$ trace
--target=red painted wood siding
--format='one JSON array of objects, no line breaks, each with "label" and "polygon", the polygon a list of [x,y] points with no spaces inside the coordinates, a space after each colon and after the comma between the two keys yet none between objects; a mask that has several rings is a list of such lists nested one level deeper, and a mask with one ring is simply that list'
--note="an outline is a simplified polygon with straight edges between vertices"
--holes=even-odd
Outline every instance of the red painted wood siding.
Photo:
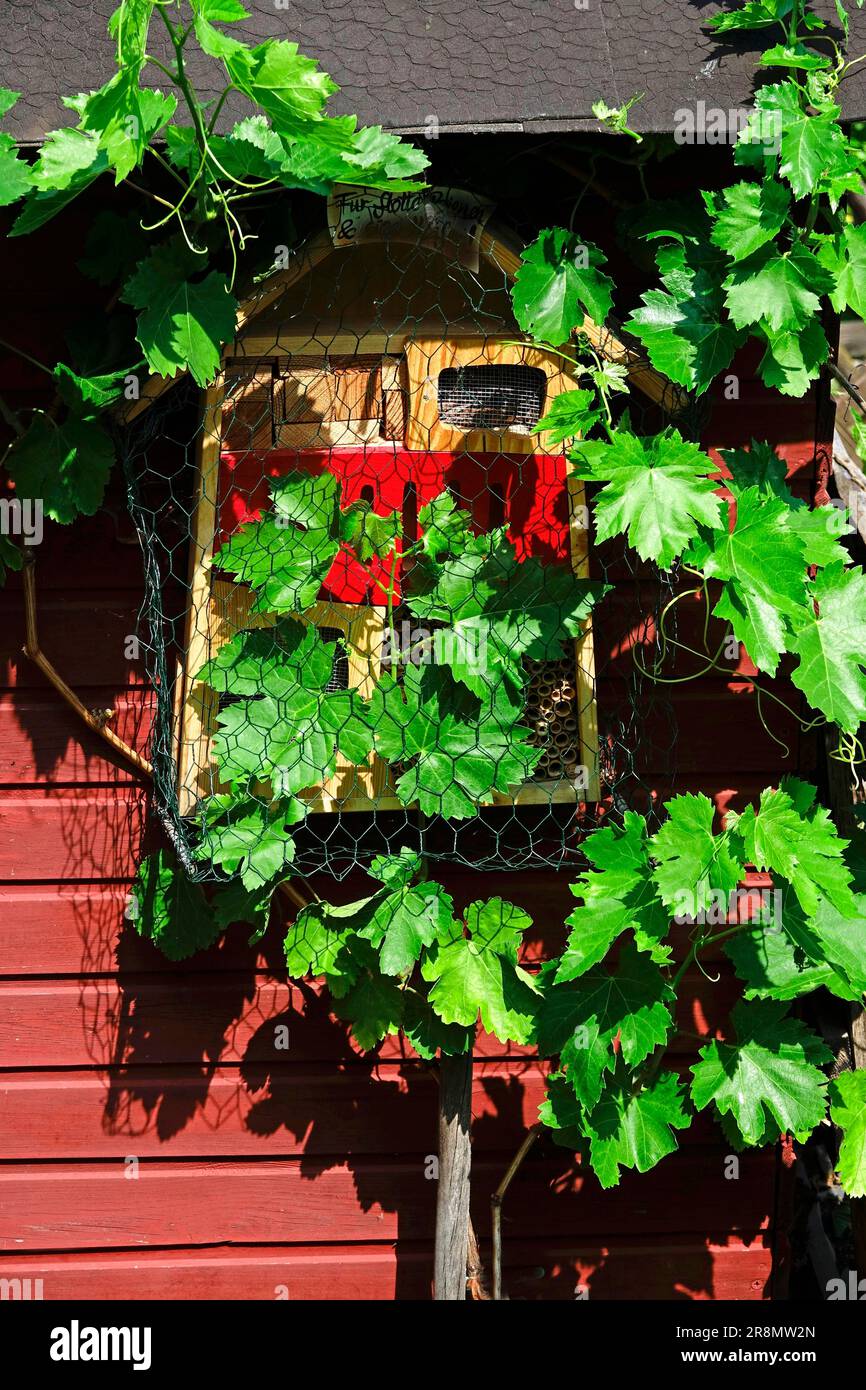
[{"label": "red painted wood siding", "polygon": [[[251,951],[241,931],[185,966],[170,965],[123,921],[124,898],[147,830],[148,789],[70,714],[22,653],[21,588],[14,579],[0,595],[0,1069],[0,1276],[42,1279],[44,1297],[371,1298],[422,1296],[429,1290],[434,1184],[424,1173],[435,1146],[435,1082],[428,1068],[389,1042],[378,1059],[359,1059],[315,989],[288,985],[281,970],[279,941]],[[572,1298],[580,1285],[605,1298],[762,1298],[772,1286],[779,1164],[774,1152],[742,1156],[738,1181],[725,1176],[727,1146],[703,1117],[683,1138],[681,1150],[646,1178],[630,1173],[606,1195],[571,1156],[546,1142],[517,1178],[505,1205],[505,1283],[512,1298]],[[43,648],[90,707],[115,707],[118,732],[143,748],[154,705],[140,666],[123,655],[140,599],[140,567],[127,525],[104,516],[49,535],[38,556],[39,624]],[[741,805],[786,770],[812,771],[815,750],[790,718],[777,714],[774,727],[791,747],[787,762],[760,726],[745,667],[707,677],[672,691],[678,726],[677,789],[704,789],[722,809]],[[486,1255],[490,1197],[543,1094],[543,1065],[482,1037],[474,1087],[474,1216]],[[69,317],[96,302],[91,287],[69,281],[46,232],[27,245],[35,273],[25,286],[19,266],[7,266],[5,334],[49,360],[60,354],[58,303]],[[806,493],[813,455],[814,402],[766,405],[745,363],[740,405],[720,405],[707,437],[710,443],[745,442],[752,433],[779,439]],[[638,630],[634,578],[621,574],[622,588],[598,623],[602,708],[617,703]],[[520,873],[494,883],[536,917],[531,957],[556,949],[572,900],[562,876]],[[719,985],[690,978],[680,1009],[686,1026],[699,1033],[716,1029],[731,998],[733,983],[723,962]],[[35,401],[41,380],[13,359],[3,359],[4,394],[14,405]],[[657,796],[667,796],[675,769],[664,751],[640,763],[641,777]],[[448,885],[463,902],[491,889],[491,881],[453,872]],[[289,1052],[273,1049],[276,1025],[289,1025]],[[683,604],[682,633],[695,629],[700,615]],[[692,1053],[681,1048],[674,1062],[687,1069]],[[650,741],[663,751],[665,727]]]}]

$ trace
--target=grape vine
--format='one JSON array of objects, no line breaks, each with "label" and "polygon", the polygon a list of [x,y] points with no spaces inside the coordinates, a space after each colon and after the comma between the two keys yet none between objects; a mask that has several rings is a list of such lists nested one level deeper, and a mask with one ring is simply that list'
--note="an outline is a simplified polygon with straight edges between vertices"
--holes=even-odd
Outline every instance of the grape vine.
[{"label": "grape vine", "polygon": [[[718,831],[706,796],[674,796],[659,830],[631,811],[588,835],[564,952],[533,973],[518,963],[528,914],[497,896],[459,913],[413,849],[373,860],[371,896],[340,908],[316,901],[298,913],[284,940],[288,975],[320,979],[363,1052],[400,1032],[423,1058],[470,1052],[478,1026],[504,1041],[535,1045],[554,1065],[541,1117],[559,1141],[579,1150],[607,1188],[629,1167],[645,1172],[676,1148],[676,1135],[708,1109],[737,1148],[810,1133],[829,1112],[845,1133],[839,1169],[851,1195],[866,1195],[866,1072],[826,1082],[824,1042],[791,1012],[794,1002],[819,987],[852,1002],[866,993],[866,851],[839,837],[813,786],[789,777]],[[632,233],[653,244],[659,279],[635,307],[617,306],[603,251],[571,230],[548,228],[525,250],[512,294],[515,319],[530,342],[569,358],[581,384],[558,398],[538,429],[565,446],[575,474],[592,486],[596,541],[622,536],[640,558],[680,577],[675,603],[695,591],[770,679],[785,661],[816,722],[836,726],[840,759],[859,761],[866,710],[866,575],[851,560],[838,507],[810,509],[788,488],[785,465],[766,441],[724,453],[724,469],[674,426],[642,438],[621,408],[625,371],[602,360],[582,330],[585,316],[602,324],[616,306],[657,370],[696,396],[706,392],[750,338],[761,346],[760,377],[783,396],[803,396],[829,362],[828,310],[866,314],[866,228],[846,221],[844,195],[862,188],[862,151],[840,125],[839,86],[861,57],[847,57],[848,13],[838,0],[833,31],[800,0],[749,0],[709,21],[714,31],[767,30],[766,80],[734,148],[734,181],[685,205],[651,205]],[[609,588],[517,554],[505,528],[479,533],[446,493],[421,508],[418,541],[405,538],[400,517],[342,504],[336,479],[294,473],[273,482],[270,511],[240,529],[215,557],[214,568],[249,588],[255,620],[193,676],[229,702],[213,746],[224,790],[203,802],[197,856],[221,881],[210,892],[189,881],[169,850],[147,857],[134,884],[135,926],[173,960],[193,955],[238,921],[263,934],[276,888],[292,876],[296,834],[315,789],[342,758],[362,768],[374,753],[391,767],[398,799],[427,815],[466,819],[528,778],[539,756],[524,725],[525,661],[556,658]],[[132,319],[135,340],[106,340],[96,367],[74,360],[47,367],[58,401],[21,428],[3,458],[19,497],[39,498],[55,522],[93,514],[102,503],[114,453],[107,415],[146,369],[209,383],[235,330],[239,255],[256,258],[248,208],[286,188],[325,193],[338,183],[411,188],[427,160],[395,136],[325,112],[334,84],[290,42],[241,43],[229,27],[247,16],[238,0],[123,0],[111,20],[118,70],[100,90],[67,99],[78,124],[50,133],[32,165],[0,134],[0,205],[20,204],[10,235],[34,232],[102,176],[134,187],[148,208],[141,218],[106,214],[94,226],[83,268]],[[370,695],[329,689],[335,650],[309,619],[326,575],[341,553],[376,577],[388,573],[388,623],[393,626],[397,566],[407,575],[402,597],[438,657],[389,666]],[[743,987],[723,1040],[706,1041],[688,1077],[676,1065],[677,1001],[692,972],[704,969],[724,949]],[[193,91],[185,54],[193,43],[221,69],[221,95],[209,106]],[[218,121],[228,99],[246,98],[252,111],[223,134]],[[598,102],[596,115],[627,139],[630,102],[616,111]],[[739,911],[749,870],[768,875],[764,897]],[[663,627],[652,679],[669,680],[665,654],[679,643]],[[21,567],[20,551],[0,537],[0,571]],[[153,21],[167,34],[169,63],[150,52]],[[698,672],[715,668],[720,653],[694,650]],[[157,70],[170,89],[142,87],[142,74]],[[0,92],[0,117],[18,95]],[[466,652],[485,652],[482,672]]]}]

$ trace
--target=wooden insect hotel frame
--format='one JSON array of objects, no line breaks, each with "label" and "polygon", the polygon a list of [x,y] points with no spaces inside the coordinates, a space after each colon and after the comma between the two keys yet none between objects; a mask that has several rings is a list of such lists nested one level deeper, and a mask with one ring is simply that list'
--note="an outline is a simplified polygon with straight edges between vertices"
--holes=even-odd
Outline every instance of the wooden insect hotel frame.
[{"label": "wooden insect hotel frame", "polygon": [[[512,317],[508,288],[521,260],[505,234],[480,228],[464,264],[420,235],[416,225],[409,236],[380,235],[350,247],[335,246],[327,230],[312,237],[241,306],[235,341],[225,350],[219,378],[204,392],[204,426],[199,437],[184,657],[176,685],[176,747],[180,814],[192,814],[201,798],[220,789],[210,743],[218,729],[220,697],[195,675],[238,630],[272,621],[250,614],[250,590],[221,574],[213,561],[222,543],[268,505],[268,480],[291,471],[333,471],[341,480],[342,506],[362,498],[377,512],[400,511],[406,535],[417,534],[417,511],[447,488],[481,530],[504,524],[519,555],[570,563],[576,576],[589,576],[587,513],[583,484],[571,475],[561,445],[550,449],[532,429],[557,395],[576,386],[567,358],[524,344]],[[577,803],[599,799],[594,642],[589,621],[561,661],[528,663],[527,723],[543,753],[533,777],[508,796],[496,792],[495,804]],[[335,645],[334,687],[369,694],[386,662],[387,576],[338,558],[317,606],[306,615]],[[369,811],[401,808],[385,764],[374,753],[367,768],[338,760],[334,775],[304,795],[312,810]],[[626,366],[630,382],[661,403],[671,388],[610,329],[585,321],[597,352]],[[172,383],[152,378],[128,420]]]}]

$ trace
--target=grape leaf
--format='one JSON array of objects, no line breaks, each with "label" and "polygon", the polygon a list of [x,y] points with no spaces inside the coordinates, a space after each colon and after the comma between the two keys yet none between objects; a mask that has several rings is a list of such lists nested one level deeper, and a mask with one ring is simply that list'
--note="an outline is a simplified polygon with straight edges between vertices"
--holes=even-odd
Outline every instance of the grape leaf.
[{"label": "grape leaf", "polygon": [[545,995],[538,1014],[537,1027],[539,1053],[543,1056],[560,1055],[562,1084],[566,1087],[571,1103],[577,1102],[589,1109],[597,1103],[603,1088],[605,1071],[613,1071],[616,1060],[611,1048],[609,1035],[603,1031],[597,1017],[574,1024],[574,986],[555,986],[549,989],[546,977],[549,972],[544,968],[537,979]]},{"label": "grape leaf", "polygon": [[[730,622],[734,633],[759,668],[773,675],[786,645],[786,626],[783,615],[796,615],[804,602],[806,562],[801,537],[791,528],[789,507],[778,497],[765,495],[757,486],[737,491],[734,529],[705,532],[685,560],[708,577],[725,581],[714,611],[717,617]],[[767,554],[774,556],[772,566],[767,565]]]},{"label": "grape leaf", "polygon": [[[347,947],[352,934],[352,924],[359,915],[362,905],[358,903],[336,906],[323,901],[317,901],[300,910],[295,921],[288,929],[284,942],[284,950],[289,977],[300,979],[309,974],[328,977],[332,987],[335,979],[345,973],[350,983],[356,978],[358,971]],[[364,906],[370,900],[363,900]]]},{"label": "grape leaf", "polygon": [[561,393],[553,399],[547,412],[533,428],[533,433],[546,434],[548,447],[587,434],[602,416],[602,411],[593,407],[594,393],[585,389],[575,389]]},{"label": "grape leaf", "polygon": [[61,523],[70,523],[78,514],[93,516],[102,503],[106,485],[114,460],[114,445],[99,421],[70,418],[60,424],[43,411],[35,411],[27,431],[14,441],[6,460],[7,469],[15,481],[17,496],[41,501],[46,517]]},{"label": "grape leaf", "polygon": [[799,1020],[786,1017],[787,1004],[773,1000],[761,1000],[748,1003],[740,1002],[731,1011],[737,1042],[712,1042],[700,1050],[700,1061],[692,1067],[691,1097],[698,1111],[712,1104],[720,1115],[731,1115],[745,1143],[752,1145],[762,1143],[769,1118],[783,1130],[805,1138],[823,1119],[826,1106],[826,1080],[818,1066],[833,1059],[829,1048]]},{"label": "grape leaf", "polygon": [[192,278],[200,269],[198,258],[177,243],[168,243],[154,249],[125,283],[122,294],[123,301],[138,310],[137,335],[151,371],[169,378],[187,369],[197,384],[203,386],[214,380],[220,367],[222,346],[234,336],[238,302],[229,289],[227,277],[213,269],[201,279]]},{"label": "grape leaf", "polygon": [[548,1084],[545,1097],[539,1107],[539,1120],[552,1131],[552,1139],[559,1145],[578,1151],[584,1147],[585,1137],[583,1131],[584,1108],[577,1099],[573,1090],[561,1073],[551,1073],[548,1077]]},{"label": "grape leaf", "polygon": [[[13,203],[28,192],[32,185],[32,170],[28,162],[19,156],[15,140],[9,133],[0,133],[0,207]],[[21,94],[13,90],[0,87],[0,117],[5,116],[18,100]]]},{"label": "grape leaf", "polygon": [[[357,693],[319,694],[298,690],[294,695],[276,699],[270,696],[231,705],[218,716],[219,732],[214,736],[213,747],[222,778],[237,790],[245,790],[259,782],[269,782],[276,797],[290,796],[318,786],[335,773],[337,749],[353,762],[364,762],[371,742],[360,734],[368,725],[356,708]],[[350,739],[344,740],[342,730],[347,721],[351,722]]]},{"label": "grape leaf", "polygon": [[590,1162],[602,1188],[608,1189],[619,1184],[621,1168],[634,1169],[642,1173],[648,1171],[677,1148],[673,1131],[688,1128],[691,1121],[684,1108],[685,1096],[681,1093],[679,1078],[672,1072],[663,1072],[636,1092],[628,1081],[609,1087],[583,1123],[590,1137]]},{"label": "grape leaf", "polygon": [[801,43],[794,44],[777,44],[763,53],[760,61],[762,67],[781,67],[794,68],[803,71],[819,71],[830,67],[830,59],[809,50]]},{"label": "grape leaf", "polygon": [[545,229],[523,252],[512,291],[512,300],[515,316],[521,329],[538,339],[557,345],[567,342],[574,329],[582,327],[586,314],[599,325],[604,323],[612,304],[613,281],[598,268],[606,263],[606,258],[598,247],[561,228]]},{"label": "grape leaf", "polygon": [[469,938],[458,923],[450,938],[439,939],[427,952],[421,968],[423,977],[431,984],[428,998],[437,1015],[446,1023],[469,1027],[475,1025],[479,1015],[484,1028],[502,1041],[530,1042],[534,1038],[536,1015],[541,995],[531,976],[517,965],[517,948],[522,933],[531,921],[527,914],[501,899],[495,898],[486,903],[476,902],[467,910],[466,919]]},{"label": "grape leaf", "polygon": [[784,785],[776,790],[769,788],[762,791],[758,808],[750,806],[740,815],[732,819],[750,861],[761,871],[770,870],[784,877],[791,883],[805,913],[810,917],[816,910],[823,894],[842,912],[855,914],[855,902],[850,886],[852,876],[842,856],[846,842],[840,838],[825,809],[817,807],[804,817],[798,809]]},{"label": "grape leaf", "polygon": [[768,181],[760,183],[741,182],[723,190],[714,203],[715,217],[710,235],[713,243],[729,254],[734,261],[741,261],[775,238],[785,223],[790,203],[790,195],[784,184]]},{"label": "grape leaf", "polygon": [[308,125],[299,139],[283,134],[284,157],[277,175],[284,186],[304,188],[325,195],[335,184],[360,182],[367,187],[387,188],[390,192],[423,188],[416,177],[428,164],[427,155],[376,125],[356,129],[356,117],[327,118]]},{"label": "grape leaf", "polygon": [[851,164],[844,135],[837,122],[839,108],[828,103],[813,115],[808,114],[801,101],[799,85],[792,79],[780,84],[767,84],[760,88],[756,96],[754,112],[739,136],[735,152],[736,162],[754,162],[755,154],[779,153],[779,172],[789,183],[797,199],[812,195],[824,179],[847,174]]},{"label": "grape leaf", "polygon": [[462,1055],[472,1050],[475,1033],[474,1028],[463,1028],[443,1023],[424,995],[412,988],[404,988],[403,993],[403,1009],[402,1026],[404,1034],[422,1059],[432,1060],[440,1050],[443,1055]]},{"label": "grape leaf", "polygon": [[396,541],[402,530],[402,518],[395,509],[384,516],[377,514],[366,501],[360,500],[351,504],[340,513],[339,524],[340,539],[350,546],[353,554],[362,564],[367,564],[374,557],[385,558],[394,551]]},{"label": "grape leaf", "polygon": [[612,1054],[613,1042],[618,1035],[621,1055],[630,1067],[642,1062],[659,1045],[665,1042],[672,1023],[670,1008],[674,995],[658,968],[629,941],[622,947],[615,974],[599,969],[592,969],[567,987],[573,992],[572,1028],[597,1025]]},{"label": "grape leaf", "polygon": [[222,931],[237,923],[246,923],[254,928],[247,942],[252,945],[264,936],[268,926],[273,890],[272,884],[264,885],[250,892],[238,878],[217,889],[212,898],[211,906]]},{"label": "grape leaf", "polygon": [[243,525],[216,554],[212,561],[214,568],[234,574],[239,582],[247,583],[257,591],[251,610],[255,614],[303,612],[315,603],[339,548],[339,542],[325,528],[303,529],[285,523],[284,519],[269,513],[263,520]]},{"label": "grape leaf", "polygon": [[747,0],[738,9],[722,11],[706,21],[706,25],[717,33],[743,29],[749,30],[767,27],[788,17],[794,5],[794,0]]},{"label": "grape leaf", "polygon": [[41,147],[39,157],[32,171],[32,182],[34,187],[43,192],[67,190],[72,182],[91,169],[98,159],[99,145],[96,136],[77,129],[62,129],[48,133]]},{"label": "grape leaf", "polygon": [[424,813],[460,819],[477,814],[477,805],[491,802],[495,791],[507,794],[526,780],[540,758],[540,750],[527,743],[529,731],[517,723],[521,711],[505,707],[496,691],[484,703],[453,686],[446,669],[411,665],[406,668],[400,685],[388,674],[381,677],[370,699],[369,722],[377,752],[393,764],[418,759],[397,778],[397,792],[405,805],[417,801]]},{"label": "grape leaf", "polygon": [[362,701],[356,691],[327,692],[333,665],[334,643],[325,643],[314,626],[283,618],[273,629],[238,633],[196,676],[221,694],[234,696],[237,702],[224,709],[218,717],[219,732],[214,736],[214,752],[223,778],[237,788],[248,788],[256,782],[270,780],[275,796],[287,796],[321,784],[335,770],[337,749],[352,762],[365,763],[371,749],[371,736]]},{"label": "grape leaf", "polygon": [[[675,996],[658,968],[629,941],[622,948],[615,974],[595,967],[578,979],[546,988],[539,1015],[539,1041],[545,1051],[559,1050],[563,1071],[582,1103],[592,1108],[601,1092],[603,1071],[613,1071],[616,1061],[615,1040],[627,1065],[636,1066],[666,1040],[673,1022],[670,1008]],[[546,971],[541,983],[547,987]]]},{"label": "grape leaf", "polygon": [[644,344],[654,367],[676,383],[704,392],[717,374],[729,364],[744,336],[725,316],[718,266],[707,257],[705,246],[686,245],[666,248],[659,258],[664,289],[653,289],[642,295],[642,306],[635,310],[624,326]]},{"label": "grape leaf", "polygon": [[[848,981],[856,996],[866,995],[866,894],[856,894],[853,898],[853,909],[844,913],[828,898],[822,897],[808,919],[808,926],[818,943],[822,954],[838,974]],[[847,992],[842,997],[850,997]]]},{"label": "grape leaf", "polygon": [[785,527],[796,535],[802,547],[803,565],[828,565],[841,558],[847,563],[849,555],[840,547],[839,539],[845,533],[846,513],[838,507],[829,505],[814,508],[792,494],[787,482],[787,466],[770,445],[753,439],[748,449],[721,450],[722,456],[732,475],[728,487],[736,500],[750,489],[757,488],[763,499],[777,499],[784,503],[788,513]]},{"label": "grape leaf", "polygon": [[240,41],[214,28],[214,23],[236,22],[250,17],[249,13],[235,0],[191,0],[194,16],[193,23],[196,37],[202,50],[211,57],[223,58],[244,47]]},{"label": "grape leaf", "polygon": [[789,649],[801,658],[791,676],[793,683],[802,691],[812,708],[821,712],[847,732],[855,735],[866,714],[866,578],[860,569],[846,569],[840,561],[820,570],[808,588],[807,601],[793,622],[793,634],[789,640]]},{"label": "grape leaf", "polygon": [[204,833],[195,853],[195,859],[210,861],[232,875],[240,871],[241,883],[252,894],[280,877],[287,876],[295,854],[295,845],[287,827],[304,820],[307,808],[295,798],[273,806],[255,797],[238,799],[226,794],[212,796],[207,802]]},{"label": "grape leaf", "polygon": [[216,656],[194,675],[193,680],[204,682],[220,695],[253,698],[266,693],[277,699],[289,697],[299,689],[321,693],[331,677],[334,647],[324,642],[316,628],[290,617],[279,617],[272,627],[240,631],[220,648]]},{"label": "grape leaf", "polygon": [[835,285],[830,294],[831,303],[838,312],[843,312],[847,305],[858,317],[866,317],[866,225],[854,226],[846,225],[837,239],[827,238],[818,250],[818,259],[835,276]]},{"label": "grape leaf", "polygon": [[760,321],[773,333],[804,329],[819,311],[821,297],[833,288],[834,278],[809,250],[796,241],[788,252],[782,252],[774,245],[764,246],[734,266],[724,283],[726,304],[735,325],[741,328]]},{"label": "grape leaf", "polygon": [[115,172],[115,184],[119,183],[140,165],[151,140],[170,120],[177,107],[177,100],[174,94],[139,86],[140,64],[119,72],[99,90],[89,94],[81,110],[80,125],[82,130],[92,134]]},{"label": "grape leaf", "polygon": [[425,881],[413,886],[405,884],[372,898],[369,914],[363,925],[357,928],[359,934],[378,949],[380,969],[384,975],[406,975],[421,955],[422,948],[447,935],[454,926],[453,905],[451,898],[439,884]]},{"label": "grape leaf", "polygon": [[[295,42],[267,40],[253,49],[245,45],[229,46],[217,55],[224,61],[229,76],[236,87],[247,96],[251,103],[269,116],[277,130],[291,134],[306,134],[311,121],[321,118],[328,97],[338,90],[328,75],[319,70],[316,61],[301,54]],[[213,34],[218,34],[224,44],[227,37],[212,29],[208,14],[204,11],[201,16],[210,27],[209,40],[214,47]],[[203,34],[196,32],[201,44]]]},{"label": "grape leaf", "polygon": [[750,488],[758,488],[763,496],[779,498],[794,508],[797,504],[787,482],[787,465],[768,442],[752,439],[748,448],[722,449],[720,454],[732,477],[726,484],[735,497]]},{"label": "grape leaf", "polygon": [[259,590],[251,609],[255,613],[304,611],[313,604],[343,541],[351,544],[352,552],[362,563],[391,552],[400,529],[400,517],[393,511],[383,515],[373,512],[366,502],[356,502],[340,510],[340,481],[328,470],[316,475],[295,470],[270,482],[273,510],[263,520],[242,526],[212,560],[215,567],[232,573]]},{"label": "grape leaf", "polygon": [[783,893],[782,929],[785,935],[795,947],[798,962],[811,969],[828,970],[832,973],[825,986],[841,998],[849,999],[862,993],[862,921],[857,895],[850,914],[841,913],[822,898],[818,904],[824,908],[819,930],[816,926],[817,913],[806,916],[795,894],[792,890]]},{"label": "grape leaf", "polygon": [[593,505],[598,542],[624,532],[642,559],[654,559],[663,568],[668,568],[697,532],[699,523],[713,528],[721,524],[721,505],[707,476],[715,467],[707,455],[691,443],[684,441],[677,430],[671,428],[652,438],[642,439],[620,430],[612,443],[595,442],[576,445],[573,454],[577,476],[604,484]]},{"label": "grape leaf", "polygon": [[805,955],[791,935],[789,915],[789,931],[780,930],[776,927],[744,929],[725,943],[725,950],[734,965],[737,975],[746,983],[745,998],[793,1000],[824,986],[839,997],[854,1000],[858,997],[857,991],[827,962],[815,962]]},{"label": "grape leaf", "polygon": [[396,981],[376,971],[364,970],[343,994],[335,995],[332,988],[333,1008],[338,1017],[350,1023],[354,1041],[362,1052],[368,1052],[387,1036],[398,1032],[402,1024],[404,1004],[403,992]]},{"label": "grape leaf", "polygon": [[712,802],[704,795],[682,794],[667,802],[668,818],[652,839],[652,855],[658,861],[654,877],[664,903],[677,915],[692,916],[712,909],[714,897],[721,893],[727,897],[737,887],[745,867],[741,843],[730,830],[714,836],[712,828],[714,813]]},{"label": "grape leaf", "polygon": [[866,1197],[866,1070],[849,1072],[843,1072],[832,1081],[830,1086],[831,1118],[843,1131],[838,1160],[838,1176],[848,1198]]},{"label": "grape leaf", "polygon": [[444,554],[459,555],[464,551],[471,535],[471,514],[465,509],[458,507],[450,493],[444,491],[420,509],[418,519],[421,535],[417,544],[422,555],[430,562],[437,563]]},{"label": "grape leaf", "polygon": [[58,363],[53,370],[58,392],[72,412],[82,417],[90,417],[117,401],[122,394],[126,373],[119,372],[86,376],[79,375],[64,363]]},{"label": "grape leaf", "polygon": [[368,871],[385,885],[377,893],[353,903],[335,907],[320,901],[302,910],[286,938],[286,953],[291,973],[312,968],[315,973],[331,973],[339,953],[350,937],[364,939],[376,951],[370,959],[385,976],[407,975],[420,957],[423,947],[431,945],[438,938],[448,938],[455,928],[452,900],[441,885],[427,880],[411,885],[422,865],[418,855],[404,847],[399,856],[377,856]]},{"label": "grape leaf", "polygon": [[132,886],[130,904],[127,913],[139,935],[150,939],[167,958],[174,961],[182,960],[211,945],[222,932],[223,926],[206,902],[201,886],[190,881],[179,865],[173,852],[162,850],[145,858],[139,868]]},{"label": "grape leaf", "polygon": [[802,396],[817,377],[830,354],[829,344],[819,321],[813,318],[804,328],[773,333],[761,325],[756,334],[764,340],[766,347],[758,369],[764,383],[784,395]]},{"label": "grape leaf", "polygon": [[96,158],[90,166],[76,174],[63,189],[42,190],[35,188],[28,194],[8,234],[12,237],[28,234],[40,227],[57,215],[104,172],[109,168],[105,153],[97,150]]},{"label": "grape leaf", "polygon": [[577,978],[602,960],[617,937],[625,930],[632,929],[639,949],[648,951],[656,964],[666,963],[671,950],[662,944],[670,923],[670,915],[657,898],[649,863],[649,845],[644,818],[633,812],[626,812],[623,827],[604,826],[587,837],[583,851],[599,871],[586,873],[570,886],[573,893],[584,901],[565,921],[572,929],[555,975],[558,983]]},{"label": "grape leaf", "polygon": [[[362,182],[367,187],[387,187],[390,192],[421,187],[412,179],[428,165],[427,157],[419,150],[378,127],[357,128],[354,116],[320,120],[306,125],[300,139],[271,129],[265,116],[257,114],[238,123],[227,138],[209,137],[209,146],[216,160],[235,178],[277,179],[284,186],[328,194],[335,184]],[[188,169],[197,158],[194,141],[173,140],[172,162]]]},{"label": "grape leaf", "polygon": [[8,206],[29,192],[32,186],[32,175],[31,166],[19,156],[16,144],[12,136],[2,131],[0,135],[0,207]]},{"label": "grape leaf", "polygon": [[566,564],[543,564],[532,556],[520,561],[502,529],[471,538],[462,554],[445,562],[427,591],[410,595],[408,603],[416,617],[450,626],[449,638],[433,649],[438,657],[469,690],[480,696],[504,678],[516,692],[522,689],[521,657],[543,660],[560,658],[565,635],[576,638],[594,603],[611,587],[600,582],[577,578]]}]

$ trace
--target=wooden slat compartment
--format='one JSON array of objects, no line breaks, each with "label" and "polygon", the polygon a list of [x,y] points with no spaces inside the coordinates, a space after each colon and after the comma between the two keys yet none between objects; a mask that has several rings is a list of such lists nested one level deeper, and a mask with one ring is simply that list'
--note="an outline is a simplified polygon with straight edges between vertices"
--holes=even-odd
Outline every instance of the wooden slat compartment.
[{"label": "wooden slat compartment", "polygon": [[232,449],[265,452],[274,446],[274,365],[268,361],[257,365],[243,362],[227,364],[225,374],[225,395],[222,420],[224,445]]},{"label": "wooden slat compartment", "polygon": [[279,363],[274,383],[274,443],[279,448],[324,448],[357,444],[373,444],[388,439],[402,439],[401,407],[403,396],[401,359],[370,355],[293,356]]}]

